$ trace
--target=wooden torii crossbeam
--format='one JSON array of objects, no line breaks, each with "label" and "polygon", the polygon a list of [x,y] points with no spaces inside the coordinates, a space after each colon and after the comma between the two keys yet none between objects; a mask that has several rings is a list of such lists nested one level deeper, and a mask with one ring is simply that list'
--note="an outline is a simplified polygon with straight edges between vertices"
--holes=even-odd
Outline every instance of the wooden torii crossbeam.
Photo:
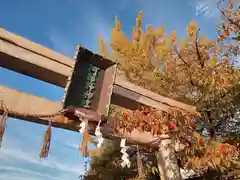
[{"label": "wooden torii crossbeam", "polygon": [[[138,109],[142,106],[149,106],[166,112],[172,107],[176,107],[185,110],[196,111],[195,107],[191,106],[157,94],[123,80],[119,77],[115,77],[116,64],[99,56],[83,48],[79,47],[74,59],[64,56],[45,47],[35,43],[0,28],[0,66],[7,69],[56,85],[65,88],[65,93],[62,104],[12,89],[0,85],[0,101],[4,102],[4,106],[0,104],[0,113],[8,112],[9,116],[20,119],[41,124],[49,125],[44,137],[44,142],[40,153],[40,157],[46,157],[49,151],[51,136],[51,126],[75,131],[79,130],[81,121],[89,125],[88,129],[83,132],[83,140],[80,149],[84,156],[90,155],[86,143],[87,133],[94,134],[97,123],[89,123],[85,118],[80,121],[60,115],[52,117],[50,121],[48,117],[40,116],[46,114],[52,114],[57,112],[61,109],[72,105],[78,108],[89,108],[99,115],[101,120],[108,114],[108,106],[112,103],[128,109],[134,110]],[[159,141],[154,141],[151,133],[147,132],[127,133],[122,136],[132,138],[139,144],[151,144],[160,149]],[[177,168],[177,164],[171,156],[171,150],[165,150],[164,156],[160,154],[160,158],[157,157],[161,174],[163,174],[163,169],[167,170],[169,165]],[[100,126],[100,130],[104,137],[110,139],[115,138],[113,128],[109,128],[108,124],[104,123]],[[85,70],[91,71],[96,71],[96,78],[90,78],[84,72]],[[0,126],[0,143],[2,139],[3,130],[2,126],[7,123],[3,117]],[[167,138],[165,142],[162,138],[160,144],[164,144],[169,143]],[[75,107],[74,115],[83,113],[85,112],[77,112]],[[94,85],[93,92],[86,90],[86,87],[91,89]],[[84,88],[78,83],[78,79],[84,84]],[[89,98],[91,93],[95,94],[93,98]],[[26,114],[33,114],[36,116],[26,116]],[[87,95],[81,95],[88,91]],[[86,52],[81,53],[81,49]]]},{"label": "wooden torii crossbeam", "polygon": [[[68,78],[71,77],[74,65],[74,60],[53,51],[45,47],[25,39],[9,32],[3,29],[0,29],[0,66],[19,73],[56,85],[62,87],[66,86]],[[111,103],[133,110],[140,108],[141,105],[149,106],[161,110],[166,111],[171,107],[176,107],[189,110],[195,110],[195,107],[182,103],[166,97],[161,96],[123,80],[119,77],[116,77],[115,80],[106,81],[107,76],[103,73],[100,81],[109,84],[106,86],[99,86],[98,96],[93,104],[91,108],[93,109],[102,115],[107,113],[107,108],[105,106],[110,104],[109,100],[106,101],[106,94],[104,88],[111,86],[113,87],[109,95],[111,96]],[[2,86],[0,86],[0,100],[3,101],[12,112],[20,112],[8,114],[13,117],[25,120],[42,124],[48,124],[48,120],[43,118],[27,118],[22,115],[27,113],[42,114],[49,114],[57,112],[62,106],[61,104],[39,97]],[[79,129],[79,123],[74,121],[67,121],[64,119],[57,119],[53,119],[52,126],[66,129],[76,131]],[[114,72],[114,68],[108,68],[116,66],[108,60],[101,60],[102,62],[91,60],[91,63],[105,70],[105,72],[109,70]],[[92,53],[92,56],[96,57],[99,59],[104,59],[100,56]],[[4,110],[0,108],[0,112]],[[30,103],[24,103],[26,102],[32,102]]]},{"label": "wooden torii crossbeam", "polygon": [[[62,55],[43,46],[28,40],[0,28],[0,67],[1,67],[23,74],[55,85],[65,88],[68,78],[71,74],[74,63],[73,59]],[[166,110],[170,107],[178,107],[182,109],[191,109],[195,110],[195,107],[174,100],[157,94],[123,80],[119,77],[116,77],[114,82],[112,98],[111,99],[111,103],[124,107],[128,109],[138,109],[140,106],[142,104],[162,110]],[[44,113],[43,111],[38,113]]]}]

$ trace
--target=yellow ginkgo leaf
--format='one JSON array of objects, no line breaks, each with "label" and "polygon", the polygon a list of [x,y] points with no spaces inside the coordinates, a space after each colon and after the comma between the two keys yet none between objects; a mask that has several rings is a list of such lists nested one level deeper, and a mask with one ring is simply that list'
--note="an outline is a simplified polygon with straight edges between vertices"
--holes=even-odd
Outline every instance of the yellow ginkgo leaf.
[{"label": "yellow ginkgo leaf", "polygon": [[134,41],[136,36],[136,32],[135,28],[133,28],[132,33],[132,40]]},{"label": "yellow ginkgo leaf", "polygon": [[172,38],[173,37],[170,36],[166,37],[166,39],[164,49],[167,51],[172,49],[173,43]]},{"label": "yellow ginkgo leaf", "polygon": [[148,33],[152,33],[153,31],[153,27],[150,23],[150,25],[148,25],[147,31]]},{"label": "yellow ginkgo leaf", "polygon": [[214,77],[213,79],[212,77],[211,86],[213,89],[216,83],[214,82],[216,82]]},{"label": "yellow ginkgo leaf", "polygon": [[121,27],[120,21],[119,21],[117,17],[115,17],[115,29],[119,31],[120,31]]},{"label": "yellow ginkgo leaf", "polygon": [[227,30],[224,30],[225,35],[227,36],[231,35],[230,34],[229,30],[225,29]]},{"label": "yellow ginkgo leaf", "polygon": [[162,37],[159,41],[159,44],[157,45],[162,46],[165,44],[165,39],[163,38]]},{"label": "yellow ginkgo leaf", "polygon": [[211,64],[214,65],[216,65],[217,61],[216,57],[213,57],[211,60]]},{"label": "yellow ginkgo leaf", "polygon": [[107,45],[102,38],[100,34],[98,41],[99,50],[99,54],[100,52],[101,56],[106,57],[108,56],[108,52]]},{"label": "yellow ginkgo leaf", "polygon": [[191,20],[188,27],[193,30],[196,30],[197,28],[197,23],[195,21]]},{"label": "yellow ginkgo leaf", "polygon": [[158,174],[158,170],[155,166],[153,167],[152,168],[152,173],[155,174],[153,175]]},{"label": "yellow ginkgo leaf", "polygon": [[200,42],[202,45],[206,45],[208,41],[207,42],[207,38],[206,35],[203,35],[200,41]]},{"label": "yellow ginkgo leaf", "polygon": [[188,41],[184,39],[182,39],[182,38],[178,40],[179,42],[180,49],[185,49],[187,47]]},{"label": "yellow ginkgo leaf", "polygon": [[136,29],[139,30],[141,29],[142,21],[143,12],[141,9],[140,12],[139,12],[137,17],[136,20]]},{"label": "yellow ginkgo leaf", "polygon": [[165,29],[165,26],[164,26],[160,28],[156,28],[153,30],[153,34],[155,38],[156,39],[161,39],[159,38],[163,37]]},{"label": "yellow ginkgo leaf", "polygon": [[198,27],[195,21],[190,21],[189,26],[188,25],[187,30],[188,38],[191,40],[195,39]]},{"label": "yellow ginkgo leaf", "polygon": [[172,40],[175,41],[177,37],[177,35],[176,30],[173,30],[172,35]]},{"label": "yellow ginkgo leaf", "polygon": [[90,157],[95,156],[97,156],[99,154],[99,150],[88,150],[88,153]]}]

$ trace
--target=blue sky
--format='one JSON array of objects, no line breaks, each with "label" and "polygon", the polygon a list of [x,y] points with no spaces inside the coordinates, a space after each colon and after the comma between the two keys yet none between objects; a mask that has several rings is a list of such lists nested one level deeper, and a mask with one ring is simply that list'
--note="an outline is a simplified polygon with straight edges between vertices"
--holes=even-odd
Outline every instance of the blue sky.
[{"label": "blue sky", "polygon": [[[86,1],[82,0],[21,0],[1,0],[0,13],[0,27],[43,45],[68,56],[72,56],[77,42],[96,52],[97,50],[97,38],[100,33],[105,41],[109,41],[114,18],[117,15],[122,23],[122,28],[125,33],[129,35],[134,24],[138,11],[143,7],[143,25],[151,24],[155,27],[165,25],[169,33],[174,27],[179,35],[185,36],[185,28],[190,19],[195,19],[200,26],[202,33],[206,33],[210,37],[215,38],[215,27],[218,14],[212,0],[204,0],[200,1],[194,0],[115,0],[90,0]],[[46,127],[28,122],[10,119],[8,122],[3,147],[0,151],[0,179],[9,180],[43,180],[55,180],[76,179],[84,170],[83,166],[84,162],[77,150],[77,146],[80,141],[80,135],[69,131],[58,129],[53,129],[53,137],[51,145],[51,150],[49,158],[45,160],[39,160],[38,156],[44,132]],[[63,94],[63,89],[19,74],[0,68],[0,83],[3,85],[53,100],[60,101]]]}]

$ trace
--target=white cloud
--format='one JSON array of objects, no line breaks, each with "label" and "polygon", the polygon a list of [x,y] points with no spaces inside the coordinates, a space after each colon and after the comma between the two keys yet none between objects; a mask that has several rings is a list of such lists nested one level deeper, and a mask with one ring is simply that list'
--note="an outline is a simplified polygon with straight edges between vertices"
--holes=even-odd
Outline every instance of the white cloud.
[{"label": "white cloud", "polygon": [[83,172],[82,166],[78,165],[77,165],[62,163],[55,159],[54,156],[49,156],[49,158],[47,159],[39,159],[39,158],[36,154],[29,152],[22,152],[20,148],[16,149],[8,148],[4,148],[1,150],[0,157],[1,161],[12,163],[9,161],[13,160],[14,162],[19,161],[26,163],[33,164],[31,165],[36,165],[48,168],[51,168],[62,172],[78,174],[84,173]]},{"label": "white cloud", "polygon": [[[54,47],[55,50],[66,55],[71,56],[73,55],[75,50],[75,46],[79,43],[85,47],[95,52],[97,52],[98,48],[98,36],[101,35],[104,41],[109,42],[111,34],[111,24],[105,19],[104,14],[104,12],[102,8],[98,7],[93,3],[89,3],[90,9],[91,9],[91,13],[85,14],[78,14],[79,18],[79,23],[75,23],[72,27],[73,29],[72,34],[62,32],[61,29],[56,29],[54,26],[53,28],[49,30],[48,35],[49,39],[52,43]],[[123,7],[126,6],[126,0],[122,0],[122,3],[121,8],[125,8]]]},{"label": "white cloud", "polygon": [[0,171],[6,171],[15,172],[8,175],[4,174],[0,174],[0,179],[9,180],[39,180],[43,178],[46,179],[46,178],[50,180],[65,180],[65,178],[61,178],[53,176],[47,174],[41,173],[26,169],[22,168],[13,167],[9,166],[0,166]]},{"label": "white cloud", "polygon": [[[38,155],[40,150],[40,146],[42,141],[43,135],[40,137],[41,131],[37,133],[30,127],[33,127],[33,124],[26,126],[26,123],[24,127],[29,130],[23,132],[23,126],[15,128],[11,125],[6,131],[2,148],[0,150],[0,179],[9,180],[17,179],[20,180],[39,180],[43,179],[48,180],[52,180],[59,179],[57,180],[70,179],[77,178],[79,175],[84,173],[83,160],[79,155],[77,149],[69,148],[71,149],[65,147],[69,144],[64,143],[69,137],[73,143],[75,134],[54,129],[49,157],[46,159],[40,159]],[[44,128],[42,131],[46,130]]]},{"label": "white cloud", "polygon": [[196,3],[196,16],[202,16],[206,18],[214,18],[219,16],[219,10],[217,8],[217,4],[218,0],[197,0],[195,1]]},{"label": "white cloud", "polygon": [[[98,46],[98,38],[100,34],[102,38],[105,42],[110,42],[110,38],[111,32],[110,33],[111,28],[110,24],[106,23],[103,18],[99,17],[98,16],[98,20],[94,23],[90,24],[87,24],[88,32],[87,36],[89,37],[85,42],[81,42],[80,40],[81,38],[75,43],[68,39],[66,35],[55,29],[50,31],[48,35],[49,39],[52,43],[55,51],[59,52],[65,55],[73,57],[76,45],[78,43],[91,50],[95,52],[97,52]],[[80,36],[80,34],[76,34],[76,36]],[[80,28],[78,27],[76,26],[76,28]]]},{"label": "white cloud", "polygon": [[[65,141],[68,138],[72,140],[71,135],[65,136],[68,133],[63,133],[57,138],[61,139],[57,142],[52,142],[51,148],[52,152],[48,159],[40,160],[38,156],[42,139],[41,133],[46,129],[44,128],[37,128],[31,129],[33,126],[22,123],[20,127],[14,125],[7,129],[4,139],[3,146],[0,151],[0,179],[9,180],[41,180],[39,179],[52,180],[76,179],[79,175],[84,173],[83,160],[80,156],[79,158],[77,149],[78,145],[78,140],[76,143]],[[47,33],[48,38],[52,45],[55,51],[62,53],[71,57],[74,53],[76,42],[82,43],[82,38],[84,38],[86,47],[92,49],[97,50],[98,35],[101,35],[105,41],[110,41],[110,36],[111,26],[103,17],[99,9],[95,8],[92,12],[87,15],[86,22],[82,23],[76,23],[76,26],[70,28],[74,28],[73,34],[68,34],[54,26],[49,29]],[[83,26],[87,33],[81,33]],[[76,150],[76,154],[72,154],[73,148]],[[52,137],[54,141],[56,136]],[[74,34],[78,32],[80,34]],[[60,156],[64,154],[64,157]],[[71,148],[66,148],[67,146]]]},{"label": "white cloud", "polygon": [[73,56],[74,52],[74,43],[73,45],[69,39],[67,39],[67,36],[62,34],[59,30],[55,29],[51,29],[48,33],[49,40],[52,42],[55,50],[65,55],[69,56]]}]

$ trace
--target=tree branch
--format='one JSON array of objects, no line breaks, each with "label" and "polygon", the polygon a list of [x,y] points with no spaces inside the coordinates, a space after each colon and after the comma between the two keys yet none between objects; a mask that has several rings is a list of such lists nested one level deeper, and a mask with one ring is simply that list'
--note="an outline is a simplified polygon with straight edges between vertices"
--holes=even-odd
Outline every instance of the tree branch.
[{"label": "tree branch", "polygon": [[178,51],[176,47],[175,46],[174,50],[176,54],[177,54],[180,59],[180,61],[181,59],[183,63],[190,68],[191,67],[183,58]]},{"label": "tree branch", "polygon": [[204,61],[202,61],[201,54],[199,50],[198,43],[198,36],[199,28],[198,31],[196,33],[196,39],[195,46],[196,44],[196,49],[198,60],[201,66],[201,68],[204,68]]},{"label": "tree branch", "polygon": [[236,28],[240,29],[240,24],[239,24],[228,17],[227,16],[223,10],[219,8],[221,7],[218,6],[218,8],[224,18],[230,23],[235,26],[236,26]]},{"label": "tree branch", "polygon": [[[193,82],[191,74],[189,74],[189,81],[192,86],[198,87],[201,92],[203,93],[203,89],[205,88]],[[174,50],[175,52],[178,56],[181,61],[189,68],[191,67],[183,58],[180,54],[176,48],[175,46]]]}]

